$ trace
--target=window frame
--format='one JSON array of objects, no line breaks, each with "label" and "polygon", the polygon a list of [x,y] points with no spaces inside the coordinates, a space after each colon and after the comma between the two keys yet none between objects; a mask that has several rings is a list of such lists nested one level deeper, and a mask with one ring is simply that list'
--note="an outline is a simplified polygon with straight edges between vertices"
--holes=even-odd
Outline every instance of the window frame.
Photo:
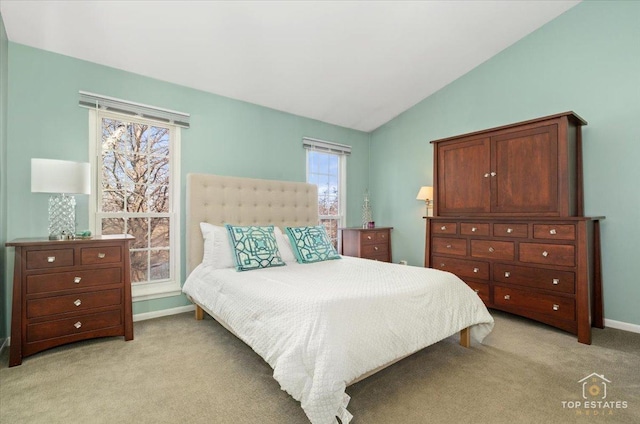
[{"label": "window frame", "polygon": [[[167,127],[170,131],[169,149],[170,173],[170,212],[167,214],[170,220],[169,247],[170,274],[169,279],[154,281],[148,281],[131,284],[133,302],[176,296],[181,294],[181,254],[180,231],[181,224],[180,217],[180,194],[181,181],[180,162],[181,128],[172,124],[109,111],[89,109],[89,150],[91,169],[91,178],[93,189],[90,195],[89,206],[89,225],[94,234],[101,234],[101,227],[98,217],[99,212],[98,203],[101,196],[101,186],[99,179],[99,167],[101,151],[98,147],[102,134],[102,118],[114,119],[151,125]],[[123,218],[127,217],[130,213],[123,213]]]}]

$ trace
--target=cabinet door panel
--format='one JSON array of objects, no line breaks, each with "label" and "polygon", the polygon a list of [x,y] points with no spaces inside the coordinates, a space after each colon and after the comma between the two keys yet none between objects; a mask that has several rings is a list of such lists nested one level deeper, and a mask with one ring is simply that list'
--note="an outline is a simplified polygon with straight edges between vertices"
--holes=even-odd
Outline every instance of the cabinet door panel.
[{"label": "cabinet door panel", "polygon": [[488,213],[490,205],[490,180],[489,176],[490,154],[490,138],[481,138],[442,146],[438,153],[438,179],[437,208],[440,215],[467,213]]},{"label": "cabinet door panel", "polygon": [[550,125],[526,130],[509,133],[491,138],[492,160],[491,170],[496,173],[491,179],[491,211],[495,213],[536,213],[553,215],[558,213],[559,209],[558,194],[558,154],[557,125]]}]

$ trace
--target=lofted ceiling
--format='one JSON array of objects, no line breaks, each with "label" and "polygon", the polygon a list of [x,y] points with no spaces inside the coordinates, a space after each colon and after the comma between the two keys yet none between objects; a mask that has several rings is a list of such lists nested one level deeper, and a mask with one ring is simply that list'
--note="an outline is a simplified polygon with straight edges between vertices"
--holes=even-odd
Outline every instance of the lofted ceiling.
[{"label": "lofted ceiling", "polygon": [[337,125],[368,132],[372,131],[577,4],[577,0],[455,1],[141,1],[92,0],[54,1],[0,0],[0,9],[9,41],[38,48]]}]

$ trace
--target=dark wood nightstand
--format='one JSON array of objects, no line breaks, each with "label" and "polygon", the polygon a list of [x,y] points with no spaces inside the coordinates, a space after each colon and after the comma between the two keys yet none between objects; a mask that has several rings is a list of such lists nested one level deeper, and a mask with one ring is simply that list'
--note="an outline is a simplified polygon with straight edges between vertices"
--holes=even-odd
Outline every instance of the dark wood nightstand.
[{"label": "dark wood nightstand", "polygon": [[342,255],[351,256],[388,262],[392,262],[391,245],[391,231],[393,227],[381,227],[377,228],[340,228],[341,233]]},{"label": "dark wood nightstand", "polygon": [[17,239],[5,244],[15,247],[10,355],[9,366],[21,365],[23,357],[63,344],[91,338],[122,335],[127,340],[133,340],[132,302],[131,295],[129,242],[135,238],[129,235],[96,236],[91,239],[52,241],[45,239]]}]

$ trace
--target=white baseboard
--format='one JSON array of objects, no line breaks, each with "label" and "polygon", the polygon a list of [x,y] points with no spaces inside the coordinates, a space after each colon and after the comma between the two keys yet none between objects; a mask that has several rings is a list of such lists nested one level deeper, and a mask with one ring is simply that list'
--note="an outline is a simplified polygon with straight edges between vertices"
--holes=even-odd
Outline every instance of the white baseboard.
[{"label": "white baseboard", "polygon": [[1,340],[2,343],[0,345],[0,356],[3,354],[4,350],[10,346],[10,337],[8,337],[6,338]]},{"label": "white baseboard", "polygon": [[133,315],[133,321],[135,322],[166,316],[178,314],[186,312],[195,311],[195,305],[187,305],[185,306],[173,308],[143,313]]},{"label": "white baseboard", "polygon": [[634,324],[608,319],[604,319],[604,323],[605,327],[608,327],[622,330],[636,333],[640,333],[640,325]]}]

